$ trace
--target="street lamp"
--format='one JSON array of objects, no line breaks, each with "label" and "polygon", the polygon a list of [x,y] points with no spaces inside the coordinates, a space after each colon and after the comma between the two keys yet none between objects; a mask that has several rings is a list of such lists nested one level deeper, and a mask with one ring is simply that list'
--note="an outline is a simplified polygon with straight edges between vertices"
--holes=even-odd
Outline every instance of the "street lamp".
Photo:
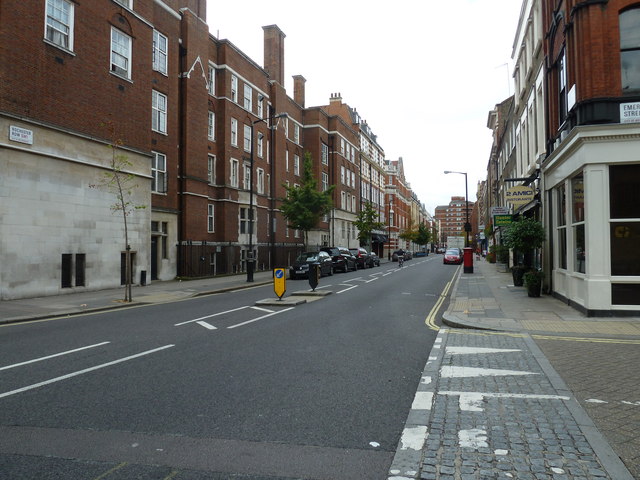
[{"label": "street lamp", "polygon": [[394,213],[392,205],[392,199],[390,199],[389,203],[388,234],[388,259],[390,262],[391,258],[391,226],[393,213]]},{"label": "street lamp", "polygon": [[[274,119],[288,116],[288,113],[282,113],[277,115],[252,121],[250,125],[250,137],[251,141],[250,146],[250,161],[249,184],[250,197],[248,218],[249,220],[248,230],[249,236],[249,244],[247,262],[247,282],[254,282],[254,265],[255,259],[253,253],[253,229],[254,217],[253,213],[254,195],[254,184],[253,180],[254,168],[254,125],[261,122],[265,122],[269,119],[271,124],[272,124]],[[273,138],[271,135],[271,143],[270,148],[273,148]],[[274,125],[270,125],[269,129],[275,129]],[[271,158],[272,165],[276,159]],[[270,194],[273,195],[273,190]]]},{"label": "street lamp", "polygon": [[471,230],[471,226],[469,222],[468,199],[467,172],[448,171],[444,171],[444,174],[461,174],[465,176],[465,217],[466,219],[464,228],[465,232],[465,247],[469,247],[469,233]]}]

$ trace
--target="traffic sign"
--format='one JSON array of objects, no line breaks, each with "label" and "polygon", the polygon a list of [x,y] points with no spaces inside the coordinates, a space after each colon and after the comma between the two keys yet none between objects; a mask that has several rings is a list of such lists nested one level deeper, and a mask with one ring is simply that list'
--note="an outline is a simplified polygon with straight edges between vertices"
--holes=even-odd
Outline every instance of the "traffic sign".
[{"label": "traffic sign", "polygon": [[283,268],[275,268],[273,272],[274,284],[274,291],[277,296],[281,300],[286,291],[286,270]]}]

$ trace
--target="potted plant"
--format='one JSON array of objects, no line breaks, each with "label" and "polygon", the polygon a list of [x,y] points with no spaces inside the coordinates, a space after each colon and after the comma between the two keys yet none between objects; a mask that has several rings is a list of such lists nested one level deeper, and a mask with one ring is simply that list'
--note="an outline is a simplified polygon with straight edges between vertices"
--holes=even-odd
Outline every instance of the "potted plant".
[{"label": "potted plant", "polygon": [[527,293],[529,297],[540,297],[544,275],[542,271],[538,270],[531,270],[524,273],[524,282],[527,289]]},{"label": "potted plant", "polygon": [[519,253],[523,254],[524,259],[523,263],[524,267],[531,268],[533,254],[534,250],[541,247],[545,239],[545,232],[541,223],[533,218],[521,217],[508,226],[503,236],[503,243],[506,247],[514,250]]}]

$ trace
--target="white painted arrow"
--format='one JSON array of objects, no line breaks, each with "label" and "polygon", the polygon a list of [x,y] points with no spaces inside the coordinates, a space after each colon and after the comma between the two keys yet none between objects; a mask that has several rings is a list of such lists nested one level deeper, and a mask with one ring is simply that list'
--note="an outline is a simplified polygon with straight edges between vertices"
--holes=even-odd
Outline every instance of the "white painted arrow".
[{"label": "white painted arrow", "polygon": [[492,369],[473,367],[451,366],[443,366],[440,371],[441,378],[464,378],[473,377],[496,376],[511,376],[536,375],[540,373],[521,371],[497,369]]}]

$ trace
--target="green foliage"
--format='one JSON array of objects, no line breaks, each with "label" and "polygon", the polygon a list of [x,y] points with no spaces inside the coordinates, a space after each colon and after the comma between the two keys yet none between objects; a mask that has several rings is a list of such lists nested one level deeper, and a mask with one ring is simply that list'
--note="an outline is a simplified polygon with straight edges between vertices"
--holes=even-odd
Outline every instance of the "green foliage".
[{"label": "green foliage", "polygon": [[539,270],[529,270],[524,275],[524,281],[525,285],[530,286],[538,286],[542,284],[544,277],[544,273]]},{"label": "green foliage", "polygon": [[489,249],[490,253],[494,256],[494,261],[501,263],[507,263],[509,259],[509,249],[503,245],[495,245],[491,245]]},{"label": "green foliage", "polygon": [[532,218],[528,218],[520,217],[517,221],[513,222],[506,230],[503,236],[503,241],[505,246],[523,253],[528,252],[536,248],[540,248],[545,240],[545,233],[542,224],[538,221]]},{"label": "green foliage", "polygon": [[319,191],[317,185],[317,181],[313,173],[313,164],[310,152],[305,152],[304,159],[304,166],[301,184],[298,186],[291,186],[283,185],[287,192],[286,198],[282,199],[280,209],[287,220],[289,228],[300,230],[304,232],[305,247],[307,243],[307,237],[309,230],[315,228],[321,218],[331,210],[332,206],[332,193],[335,187],[334,185],[330,186],[326,191]]},{"label": "green foliage", "polygon": [[424,224],[420,224],[418,228],[418,232],[415,241],[416,244],[423,246],[429,243],[431,239],[431,234],[428,227]]},{"label": "green foliage", "polygon": [[377,220],[379,214],[370,202],[366,202],[358,213],[356,219],[353,223],[357,228],[359,232],[358,237],[361,243],[365,242],[368,246],[373,230],[380,230],[385,227],[384,223]]}]

